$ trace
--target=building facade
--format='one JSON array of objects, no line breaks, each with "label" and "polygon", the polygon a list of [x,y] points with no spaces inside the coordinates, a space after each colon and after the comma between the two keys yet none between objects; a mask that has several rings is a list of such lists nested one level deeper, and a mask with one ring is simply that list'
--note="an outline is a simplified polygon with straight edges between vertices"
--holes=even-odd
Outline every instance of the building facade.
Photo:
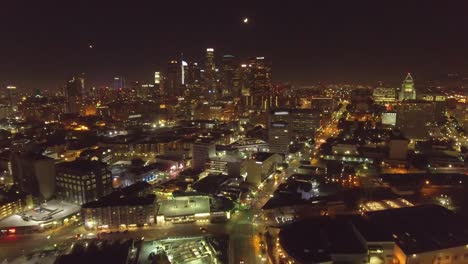
[{"label": "building facade", "polygon": [[65,201],[76,204],[81,204],[93,201],[109,193],[111,189],[112,180],[110,170],[109,172],[105,163],[97,161],[81,160],[76,160],[71,162],[64,162],[56,165],[57,173],[57,196]]}]

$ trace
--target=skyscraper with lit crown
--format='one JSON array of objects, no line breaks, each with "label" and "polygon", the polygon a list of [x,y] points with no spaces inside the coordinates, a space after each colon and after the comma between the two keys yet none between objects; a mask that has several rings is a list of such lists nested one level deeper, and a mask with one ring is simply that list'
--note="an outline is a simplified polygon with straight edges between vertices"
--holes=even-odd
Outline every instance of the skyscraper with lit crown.
[{"label": "skyscraper with lit crown", "polygon": [[209,94],[210,93],[215,93],[216,91],[216,71],[214,59],[214,49],[212,48],[207,48],[206,53],[205,68],[204,77],[204,81],[205,89],[207,89]]},{"label": "skyscraper with lit crown", "polygon": [[413,78],[410,73],[408,73],[402,84],[402,87],[399,94],[399,99],[400,101],[407,100],[415,100],[416,98],[416,92]]}]

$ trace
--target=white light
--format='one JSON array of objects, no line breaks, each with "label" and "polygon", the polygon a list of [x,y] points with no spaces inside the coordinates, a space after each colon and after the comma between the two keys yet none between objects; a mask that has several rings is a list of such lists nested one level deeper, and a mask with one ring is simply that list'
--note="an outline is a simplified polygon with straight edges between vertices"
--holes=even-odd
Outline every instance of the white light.
[{"label": "white light", "polygon": [[248,23],[249,21],[249,19],[248,18],[244,18],[243,21],[244,23]]}]

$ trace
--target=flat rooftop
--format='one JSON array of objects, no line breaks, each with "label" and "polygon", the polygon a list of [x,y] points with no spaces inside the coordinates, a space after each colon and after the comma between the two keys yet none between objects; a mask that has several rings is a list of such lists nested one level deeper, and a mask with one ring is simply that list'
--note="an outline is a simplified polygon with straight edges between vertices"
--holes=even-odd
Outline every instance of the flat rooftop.
[{"label": "flat rooftop", "polygon": [[[468,245],[468,225],[451,211],[441,206],[435,205],[423,205],[417,206],[367,212],[365,215],[365,224],[362,232],[364,237],[369,240],[369,238],[382,241],[389,240],[394,240],[407,255],[412,254]],[[377,238],[373,230],[380,229],[380,236]],[[366,229],[371,230],[366,233]]]},{"label": "flat rooftop", "polygon": [[266,160],[275,154],[276,153],[262,152],[258,152],[252,155],[253,159],[257,161],[262,162]]},{"label": "flat rooftop", "polygon": [[326,261],[331,261],[331,254],[368,254],[365,246],[361,243],[349,217],[340,217],[332,219],[327,217],[322,217],[318,218],[310,219],[294,223],[283,228],[280,232],[279,236],[281,245],[289,255],[303,263],[320,263]]},{"label": "flat rooftop", "polygon": [[185,196],[181,197],[175,197],[174,199],[161,201],[159,210],[157,215],[163,215],[166,217],[174,217],[192,215],[199,214],[210,213],[210,198],[207,196]]},{"label": "flat rooftop", "polygon": [[[20,215],[18,214],[12,215],[0,221],[0,228],[17,227],[32,227],[51,222],[60,220],[80,212],[80,207],[75,205],[60,201],[56,200],[53,200],[32,209],[24,212]],[[27,218],[31,220],[23,220]]]},{"label": "flat rooftop", "polygon": [[216,258],[216,253],[209,243],[205,238],[201,237],[196,237],[192,238],[169,239],[158,241],[158,245],[159,244],[166,248],[166,253],[171,263],[197,264],[212,263],[218,262],[213,260]]}]

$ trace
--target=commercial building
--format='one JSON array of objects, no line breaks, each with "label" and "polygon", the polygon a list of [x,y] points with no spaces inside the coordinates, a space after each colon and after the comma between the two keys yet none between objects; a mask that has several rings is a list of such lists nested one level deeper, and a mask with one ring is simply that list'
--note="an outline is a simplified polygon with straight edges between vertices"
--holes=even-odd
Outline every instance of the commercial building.
[{"label": "commercial building", "polygon": [[2,234],[23,233],[42,231],[46,229],[51,229],[70,224],[75,223],[79,220],[80,207],[79,206],[56,200],[51,200],[34,207],[27,204],[29,203],[26,199],[26,207],[22,208],[21,212],[10,215],[0,221],[0,231]]},{"label": "commercial building", "polygon": [[151,193],[151,185],[145,182],[139,182],[132,185],[116,191],[95,201],[90,202],[82,205],[82,214],[84,226],[89,229],[98,228],[109,228],[141,226],[154,224],[157,212],[156,203],[156,195]]},{"label": "commercial building", "polygon": [[205,169],[206,165],[210,158],[215,156],[216,154],[216,147],[215,142],[213,138],[199,138],[194,142],[193,146],[192,169],[196,170],[197,171],[201,171]]},{"label": "commercial building", "polygon": [[468,262],[468,239],[465,234],[468,229],[466,223],[452,212],[440,206],[432,205],[413,206],[405,201],[401,200],[397,203],[391,201],[375,210],[370,207],[362,216],[340,216],[331,218],[323,217],[300,221],[287,226],[281,230],[279,235],[281,247],[278,251],[281,259],[287,262],[292,260],[296,263],[372,263],[387,264],[464,263]]},{"label": "commercial building", "polygon": [[48,200],[55,194],[56,182],[56,173],[54,160],[44,156],[26,152],[12,152],[11,157],[11,166],[14,182],[19,188],[22,191],[30,194],[37,198]]},{"label": "commercial building", "polygon": [[65,113],[72,113],[76,114],[80,112],[81,108],[81,102],[84,95],[85,89],[85,79],[82,77],[73,77],[72,79],[68,81],[65,87],[64,93],[65,97]]},{"label": "commercial building", "polygon": [[290,133],[289,124],[283,121],[273,122],[269,123],[268,134],[268,138],[269,150],[274,153],[288,154],[289,150],[289,146],[291,137]]},{"label": "commercial building", "polygon": [[71,162],[64,162],[56,165],[57,173],[57,196],[65,201],[81,205],[81,204],[93,201],[109,193],[111,189],[111,182],[112,184],[111,174],[107,169],[107,167],[105,163],[97,161],[81,160],[76,160]]},{"label": "commercial building", "polygon": [[397,113],[395,112],[383,112],[381,115],[381,120],[383,125],[394,126],[396,125],[397,115]]},{"label": "commercial building", "polygon": [[434,106],[433,102],[422,101],[412,100],[406,100],[399,105],[397,109],[397,114],[396,127],[402,131],[405,137],[409,139],[420,140],[424,140],[429,137],[429,133],[431,126],[435,121],[434,110]]},{"label": "commercial building", "polygon": [[391,87],[379,87],[375,88],[372,95],[375,102],[380,104],[391,103],[395,102],[396,98],[396,89]]},{"label": "commercial building", "polygon": [[182,70],[181,72],[182,66],[181,68],[182,63],[177,60],[170,60],[168,63],[166,77],[164,87],[164,94],[170,97],[171,98],[178,96],[182,96],[183,92],[182,83]]},{"label": "commercial building", "polygon": [[11,215],[21,213],[26,210],[32,208],[33,204],[31,195],[23,192],[18,192],[12,188],[7,191],[0,191],[0,220]]},{"label": "commercial building", "polygon": [[410,73],[408,73],[402,84],[401,91],[400,89],[399,95],[399,99],[400,101],[409,100],[415,100],[416,98],[416,92],[415,85],[413,79],[413,78]]},{"label": "commercial building", "polygon": [[219,253],[211,244],[212,240],[205,237],[183,237],[171,238],[155,241],[153,242],[153,246],[166,249],[165,252],[170,263],[179,263],[196,264],[200,263],[207,264],[214,264],[223,263],[218,259]]},{"label": "commercial building", "polygon": [[290,137],[289,142],[291,138],[313,138],[316,130],[320,128],[321,123],[321,111],[314,109],[310,108],[294,109],[285,109],[277,108],[279,109],[274,109],[269,112],[268,122],[270,123],[269,129],[272,128],[272,124],[280,122],[288,123]]},{"label": "commercial building", "polygon": [[420,94],[422,95],[417,97],[424,101],[433,102],[434,106],[434,113],[435,121],[440,122],[444,121],[446,114],[446,110],[447,104],[446,99],[447,99],[446,95],[437,93],[427,93],[423,94]]},{"label": "commercial building", "polygon": [[174,223],[182,223],[200,221],[209,221],[210,217],[210,198],[207,196],[177,196],[172,199],[160,201],[159,206],[157,218],[157,223],[162,224],[167,222]]},{"label": "commercial building", "polygon": [[389,151],[388,158],[391,160],[406,160],[408,152],[408,148],[409,140],[403,137],[400,133],[395,133],[390,136],[388,144]]},{"label": "commercial building", "polygon": [[272,153],[260,152],[252,155],[250,159],[246,160],[246,171],[247,175],[246,176],[245,181],[255,186],[259,185],[275,171],[277,166],[283,161],[283,156],[276,153]]},{"label": "commercial building", "polygon": [[222,94],[225,95],[235,96],[239,96],[240,91],[238,86],[235,86],[234,79],[235,72],[236,68],[235,63],[235,57],[231,55],[224,55],[222,59],[221,78],[221,82]]},{"label": "commercial building", "polygon": [[313,138],[317,129],[320,128],[321,112],[317,110],[309,109],[293,109],[291,112],[291,118],[289,123],[291,131],[293,137],[306,138]]},{"label": "commercial building", "polygon": [[8,101],[11,112],[15,112],[17,109],[17,102],[19,98],[18,99],[17,87],[12,85],[9,85],[5,88],[7,89],[7,93]]}]

